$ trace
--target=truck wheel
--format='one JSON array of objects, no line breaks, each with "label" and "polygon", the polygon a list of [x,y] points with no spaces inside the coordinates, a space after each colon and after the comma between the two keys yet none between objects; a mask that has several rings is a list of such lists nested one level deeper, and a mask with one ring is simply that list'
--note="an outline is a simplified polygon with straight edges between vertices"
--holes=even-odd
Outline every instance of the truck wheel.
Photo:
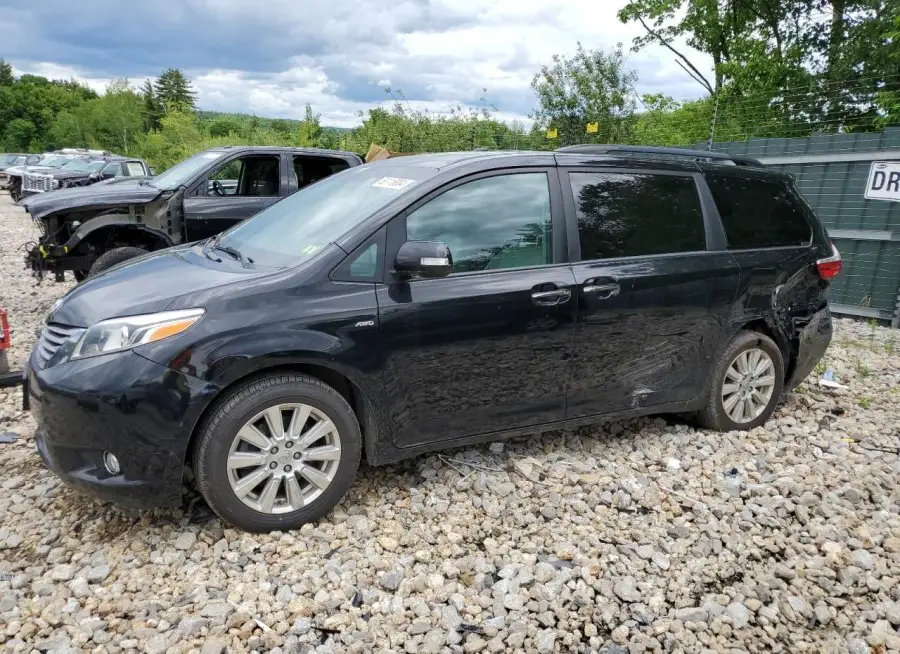
[{"label": "truck wheel", "polygon": [[352,484],[361,458],[361,433],[355,414],[347,402],[336,390],[317,379],[300,374],[282,373],[256,379],[237,388],[225,395],[198,430],[198,442],[193,455],[193,469],[198,489],[212,509],[225,521],[238,528],[255,532],[294,529],[324,516],[340,501]]},{"label": "truck wheel", "polygon": [[716,361],[711,371],[712,384],[706,406],[698,414],[699,422],[705,427],[719,431],[749,430],[761,425],[772,415],[780,398],[784,382],[784,364],[782,356],[775,342],[766,335],[751,331],[741,331],[731,341]]},{"label": "truck wheel", "polygon": [[105,270],[129,259],[147,254],[148,250],[136,247],[118,247],[110,250],[100,255],[93,263],[88,274],[88,278],[94,276]]}]

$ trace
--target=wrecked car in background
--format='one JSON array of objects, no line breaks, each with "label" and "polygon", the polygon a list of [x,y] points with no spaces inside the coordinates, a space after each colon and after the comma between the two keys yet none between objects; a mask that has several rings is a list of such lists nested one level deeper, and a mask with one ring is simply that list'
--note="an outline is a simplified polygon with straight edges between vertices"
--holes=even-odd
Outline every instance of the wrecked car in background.
[{"label": "wrecked car in background", "polygon": [[89,157],[113,156],[112,154],[104,151],[71,148],[59,150],[39,155],[39,159],[34,161],[32,156],[25,164],[7,168],[4,172],[8,178],[7,185],[13,200],[17,202],[22,198],[22,187],[25,173],[50,172],[61,167],[72,159]]},{"label": "wrecked car in background", "polygon": [[41,160],[42,155],[33,155],[21,153],[5,153],[0,155],[0,189],[6,189],[9,184],[9,176],[6,171],[7,169],[36,164]]},{"label": "wrecked car in background", "polygon": [[31,196],[20,203],[38,224],[42,233],[41,241],[26,253],[26,264],[39,279],[52,272],[56,281],[63,281],[66,271],[72,271],[78,281],[128,259],[171,246],[211,237],[314,182],[351,167],[362,165],[362,159],[354,153],[306,148],[239,146],[227,146],[207,150],[181,162],[156,177],[117,180]]},{"label": "wrecked car in background", "polygon": [[26,171],[22,179],[22,197],[78,186],[87,186],[101,181],[122,177],[147,177],[152,173],[146,163],[139,159],[114,156],[97,158],[77,157],[72,159],[56,169],[45,171]]}]

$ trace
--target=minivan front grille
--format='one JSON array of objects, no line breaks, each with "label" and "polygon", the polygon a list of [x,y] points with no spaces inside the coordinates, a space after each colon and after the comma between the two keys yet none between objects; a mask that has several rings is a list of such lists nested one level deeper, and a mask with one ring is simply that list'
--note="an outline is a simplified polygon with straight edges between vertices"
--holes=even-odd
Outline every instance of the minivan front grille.
[{"label": "minivan front grille", "polygon": [[49,361],[65,343],[76,340],[85,331],[81,328],[68,326],[55,323],[48,323],[43,326],[36,348],[37,352],[37,362],[40,368],[44,368]]}]

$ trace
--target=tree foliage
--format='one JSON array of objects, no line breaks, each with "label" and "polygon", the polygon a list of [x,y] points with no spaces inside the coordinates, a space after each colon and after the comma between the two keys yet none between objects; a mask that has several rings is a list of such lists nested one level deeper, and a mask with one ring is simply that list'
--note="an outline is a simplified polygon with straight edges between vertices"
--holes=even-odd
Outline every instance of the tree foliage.
[{"label": "tree foliage", "polygon": [[621,46],[610,53],[586,50],[579,42],[575,55],[570,58],[554,55],[552,64],[543,66],[533,79],[531,85],[537,96],[539,106],[532,116],[539,130],[556,128],[560,145],[565,145],[583,142],[586,123],[596,123],[604,125],[604,134],[614,141],[625,138],[629,129],[629,119],[634,115],[636,104],[633,86],[637,79],[636,73],[626,68]]},{"label": "tree foliage", "polygon": [[[646,33],[633,41],[636,50],[654,43],[669,49],[674,60],[698,81],[699,87],[762,126],[765,132],[779,131],[772,126],[801,125],[805,128],[789,134],[798,136],[815,131],[829,131],[870,129],[878,123],[878,94],[900,89],[900,59],[896,44],[889,40],[891,22],[897,14],[897,0],[681,0],[630,0],[619,12],[620,21],[637,21]],[[712,58],[715,67],[710,80],[680,48],[681,41]]]},{"label": "tree foliage", "polygon": [[154,101],[164,114],[172,110],[187,111],[194,109],[196,95],[192,89],[189,81],[179,69],[167,68],[159,77],[153,87],[155,93]]}]

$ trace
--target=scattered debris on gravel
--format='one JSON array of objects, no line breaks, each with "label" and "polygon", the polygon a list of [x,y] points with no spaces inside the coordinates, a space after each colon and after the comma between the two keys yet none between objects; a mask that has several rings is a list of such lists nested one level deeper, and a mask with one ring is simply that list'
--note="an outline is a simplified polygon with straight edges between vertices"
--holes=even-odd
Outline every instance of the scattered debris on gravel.
[{"label": "scattered debris on gravel", "polygon": [[[133,514],[95,501],[61,485],[42,465],[33,447],[33,421],[21,408],[21,389],[0,389],[0,431],[19,435],[0,445],[0,645],[5,652],[273,652],[645,652],[900,652],[900,331],[842,319],[825,361],[765,426],[749,433],[711,434],[675,420],[645,419],[422,457],[384,469],[363,468],[351,493],[329,518],[291,533],[252,535],[227,528],[193,495],[181,510]],[[35,225],[4,195],[0,197],[0,303],[9,310],[13,332],[12,367],[21,367],[47,309],[72,284],[36,283],[23,268],[20,244],[36,238]],[[828,369],[843,388],[825,388],[816,383]]]}]

